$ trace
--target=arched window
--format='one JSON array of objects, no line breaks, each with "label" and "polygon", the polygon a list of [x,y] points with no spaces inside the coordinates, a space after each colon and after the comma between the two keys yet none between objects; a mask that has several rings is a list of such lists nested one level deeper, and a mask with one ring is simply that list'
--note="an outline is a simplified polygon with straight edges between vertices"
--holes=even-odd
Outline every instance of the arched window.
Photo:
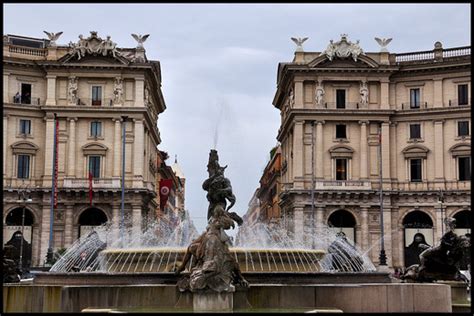
[{"label": "arched window", "polygon": [[471,211],[467,210],[464,210],[457,213],[453,216],[456,220],[456,223],[455,232],[458,236],[463,235],[467,233],[471,234],[471,226],[472,216]]},{"label": "arched window", "polygon": [[346,236],[349,241],[353,246],[356,241],[355,232],[356,221],[353,215],[349,212],[345,210],[337,210],[330,215],[328,219],[328,225],[332,231],[337,232],[343,232]]},{"label": "arched window", "polygon": [[[405,245],[404,257],[405,263],[405,267],[415,264],[419,264],[419,254],[424,250],[426,246],[433,246],[434,242],[433,229],[433,222],[427,213],[416,210],[411,212],[410,212],[404,217],[403,221]],[[418,245],[423,244],[421,247]]]},{"label": "arched window", "polygon": [[82,213],[79,217],[78,223],[79,225],[79,237],[86,235],[97,226],[100,226],[108,221],[107,217],[105,213],[99,209],[95,208],[89,208]]},{"label": "arched window", "polygon": [[[32,248],[31,249],[32,242],[34,217],[32,212],[26,208],[18,207],[8,213],[5,219],[5,224],[3,230],[3,235],[4,245],[12,245],[15,249],[12,254],[14,258],[19,259],[21,247],[23,251],[22,262],[24,268],[31,266]],[[21,241],[23,238],[23,243],[21,246]],[[24,215],[24,223],[23,220],[23,213]],[[21,225],[23,221],[24,226]]]}]

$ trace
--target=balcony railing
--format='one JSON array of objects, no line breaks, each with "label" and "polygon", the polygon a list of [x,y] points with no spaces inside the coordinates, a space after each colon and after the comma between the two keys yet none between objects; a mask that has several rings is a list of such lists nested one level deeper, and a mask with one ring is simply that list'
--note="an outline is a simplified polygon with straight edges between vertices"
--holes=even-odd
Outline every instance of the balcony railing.
[{"label": "balcony railing", "polygon": [[[442,189],[443,187],[442,183],[430,181],[415,182],[405,181],[393,182],[391,187],[395,190],[404,191],[418,191],[437,190],[441,187]],[[444,187],[445,190],[470,190],[471,186],[469,181],[446,181]]]},{"label": "balcony railing", "polygon": [[470,106],[471,104],[471,98],[470,98],[466,101],[468,102],[462,102],[460,103],[458,99],[453,99],[448,101],[448,105],[451,106],[461,106],[459,107],[466,106]]},{"label": "balcony railing", "polygon": [[101,106],[104,107],[113,106],[114,104],[113,99],[109,98],[105,98],[100,100],[94,100],[91,98],[78,98],[76,104],[78,106],[82,106],[101,107]]},{"label": "balcony railing", "polygon": [[464,56],[469,55],[471,54],[470,49],[472,47],[468,46],[463,47],[451,48],[443,50],[443,58],[447,58]]},{"label": "balcony railing", "polygon": [[[121,188],[121,183],[120,179],[106,178],[98,178],[92,180],[92,187],[96,189],[116,189]],[[71,188],[78,189],[82,188],[87,189],[89,188],[89,179],[85,178],[64,178],[63,188]]]},{"label": "balcony railing", "polygon": [[353,181],[355,180],[341,181],[336,180],[334,181],[329,180],[327,181],[316,181],[315,184],[315,189],[318,190],[370,190],[372,189],[370,181]]},{"label": "balcony railing", "polygon": [[356,109],[367,108],[367,105],[363,105],[357,102],[345,102],[344,107],[337,107],[337,103],[335,102],[325,102],[324,104],[324,108],[329,109],[335,109],[342,110],[347,109],[351,110]]},{"label": "balcony railing", "polygon": [[47,49],[43,48],[33,48],[21,46],[11,45],[10,43],[9,47],[9,51],[10,53],[14,53],[28,55],[35,56],[39,56],[43,57],[47,55]]},{"label": "balcony railing", "polygon": [[464,46],[462,47],[451,48],[445,49],[436,49],[428,51],[413,52],[398,54],[395,55],[395,62],[398,63],[423,62],[430,62],[436,60],[441,61],[444,59],[448,59],[462,57],[470,56],[470,46]]},{"label": "balcony railing", "polygon": [[434,52],[432,51],[422,51],[420,52],[404,53],[400,54],[396,54],[395,61],[396,63],[403,62],[419,61],[428,60],[433,60],[434,58]]},{"label": "balcony railing", "polygon": [[401,103],[401,106],[403,110],[419,110],[428,108],[428,104],[427,102],[423,102],[423,103],[416,104],[406,103]]},{"label": "balcony railing", "polygon": [[17,104],[26,105],[41,105],[40,100],[41,102],[40,98],[36,98],[20,97],[22,96],[18,97],[13,96],[12,99],[13,103]]}]

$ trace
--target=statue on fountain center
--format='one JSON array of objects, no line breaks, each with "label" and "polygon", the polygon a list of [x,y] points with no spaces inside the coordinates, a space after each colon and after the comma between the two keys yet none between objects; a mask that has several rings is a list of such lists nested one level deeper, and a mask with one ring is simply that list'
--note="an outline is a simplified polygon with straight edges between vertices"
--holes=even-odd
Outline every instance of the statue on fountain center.
[{"label": "statue on fountain center", "polygon": [[[190,268],[190,275],[186,276],[179,280],[177,285],[180,291],[191,290],[192,292],[205,290],[209,289],[216,292],[230,291],[234,291],[234,285],[239,285],[243,287],[248,287],[248,283],[242,276],[238,263],[228,250],[231,243],[230,237],[224,231],[234,227],[234,221],[241,225],[243,221],[236,213],[227,211],[235,204],[235,197],[232,192],[230,182],[223,174],[225,167],[220,167],[218,163],[217,150],[211,150],[208,165],[209,178],[203,184],[203,189],[208,191],[207,197],[210,204],[208,210],[208,224],[204,233],[203,233],[189,245],[185,254],[183,261],[177,268],[175,273],[180,274],[192,258],[192,265]],[[227,199],[232,202],[226,210]]]}]

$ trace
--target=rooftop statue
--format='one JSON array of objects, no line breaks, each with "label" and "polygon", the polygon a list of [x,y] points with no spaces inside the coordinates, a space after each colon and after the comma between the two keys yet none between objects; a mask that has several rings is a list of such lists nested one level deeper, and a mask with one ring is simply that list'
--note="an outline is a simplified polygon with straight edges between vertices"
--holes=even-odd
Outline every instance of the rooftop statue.
[{"label": "rooftop statue", "polygon": [[143,44],[149,36],[150,34],[143,35],[131,34],[134,39],[138,42],[138,44],[137,48],[144,48],[143,45]]},{"label": "rooftop statue", "polygon": [[301,37],[295,38],[296,37],[291,37],[291,40],[297,45],[296,50],[298,52],[303,52],[303,48],[302,44],[308,39],[308,37],[300,38]]},{"label": "rooftop statue", "polygon": [[440,240],[440,244],[435,247],[430,247],[423,251],[419,256],[420,260],[420,264],[415,264],[409,267],[401,278],[403,280],[409,280],[417,282],[431,282],[437,280],[462,280],[463,277],[459,269],[463,257],[468,256],[470,247],[470,239],[465,236],[459,236],[454,232],[455,222],[455,218],[448,218],[444,220],[447,227],[447,231]]},{"label": "rooftop statue", "polygon": [[[224,171],[226,167],[219,167],[217,150],[211,150],[209,157],[208,169],[209,177],[203,184],[203,189],[208,191],[207,197],[209,202],[208,215],[208,224],[205,231],[189,245],[182,263],[177,268],[175,273],[180,274],[193,257],[190,273],[178,281],[178,287],[181,291],[190,290],[193,292],[207,290],[211,290],[216,292],[233,291],[236,285],[247,287],[248,283],[243,277],[236,259],[230,254],[229,247],[232,241],[224,231],[234,227],[234,221],[241,225],[243,221],[236,213],[229,213],[228,210],[235,204],[235,197],[232,192],[232,188],[228,179],[224,177]],[[226,210],[227,199],[231,202]]]},{"label": "rooftop statue", "polygon": [[105,40],[97,36],[97,31],[91,31],[91,36],[84,40],[82,33],[80,36],[79,34],[79,39],[77,43],[70,42],[69,45],[72,55],[77,55],[78,59],[79,60],[87,54],[92,55],[100,55],[104,56],[111,55],[115,58],[119,53],[116,47],[116,43],[111,40],[109,35]]},{"label": "rooftop statue", "polygon": [[56,41],[60,36],[63,32],[54,33],[45,31],[43,31],[46,35],[47,33],[48,38],[50,41],[49,46],[53,46],[52,47],[56,46]]},{"label": "rooftop statue", "polygon": [[387,38],[389,39],[383,38],[381,39],[377,37],[375,37],[375,39],[377,42],[381,47],[380,53],[381,52],[388,52],[387,48],[386,47],[392,40],[392,38]]},{"label": "rooftop statue", "polygon": [[346,58],[350,56],[357,62],[358,55],[365,54],[359,45],[359,40],[357,40],[355,44],[347,40],[347,34],[341,34],[341,40],[335,43],[331,40],[326,50],[321,53],[320,56],[325,55],[331,61],[336,57],[342,58]]}]

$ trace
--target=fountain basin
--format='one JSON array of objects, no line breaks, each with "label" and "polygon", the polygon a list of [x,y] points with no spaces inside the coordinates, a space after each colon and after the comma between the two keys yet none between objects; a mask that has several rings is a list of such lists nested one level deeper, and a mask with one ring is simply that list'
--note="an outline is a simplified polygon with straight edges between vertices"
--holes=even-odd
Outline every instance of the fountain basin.
[{"label": "fountain basin", "polygon": [[[322,270],[318,262],[325,256],[325,251],[321,250],[303,249],[267,249],[230,247],[230,252],[235,258],[239,265],[242,272],[318,272]],[[187,248],[171,247],[154,247],[152,248],[126,248],[106,249],[100,252],[99,256],[100,266],[100,270],[115,273],[135,273],[144,272],[148,273],[159,272],[171,272],[182,262]],[[193,258],[192,258],[185,269],[189,271]]]}]

